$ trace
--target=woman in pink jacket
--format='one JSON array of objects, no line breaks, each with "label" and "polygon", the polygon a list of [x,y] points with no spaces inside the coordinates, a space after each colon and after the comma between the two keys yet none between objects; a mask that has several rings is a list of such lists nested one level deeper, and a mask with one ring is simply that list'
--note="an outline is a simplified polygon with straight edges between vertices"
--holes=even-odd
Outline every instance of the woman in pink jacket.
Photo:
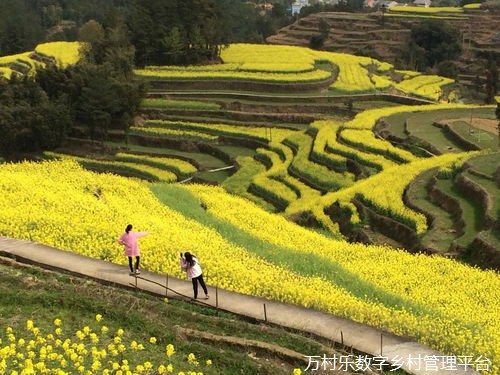
[{"label": "woman in pink jacket", "polygon": [[[130,270],[130,275],[132,276],[140,274],[139,268],[140,258],[140,251],[137,239],[144,236],[148,235],[148,232],[132,232],[132,225],[128,224],[126,228],[124,233],[118,238],[118,243],[124,245],[124,255],[128,257]],[[132,264],[133,262],[132,257],[136,257],[135,267],[135,271]]]},{"label": "woman in pink jacket", "polygon": [[180,255],[180,263],[181,269],[187,273],[187,277],[192,280],[193,289],[194,293],[194,299],[197,299],[198,293],[198,281],[201,286],[205,294],[205,299],[208,299],[209,297],[207,288],[203,279],[202,271],[197,259],[197,257],[186,251],[183,258],[182,252]]}]

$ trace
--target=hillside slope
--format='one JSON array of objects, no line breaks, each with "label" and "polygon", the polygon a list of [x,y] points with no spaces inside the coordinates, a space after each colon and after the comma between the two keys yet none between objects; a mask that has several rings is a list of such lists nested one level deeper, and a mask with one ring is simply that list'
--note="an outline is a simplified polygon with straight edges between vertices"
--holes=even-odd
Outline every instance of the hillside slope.
[{"label": "hillside slope", "polygon": [[[320,23],[326,22],[330,28],[329,35],[324,44],[324,50],[373,56],[383,61],[394,63],[400,56],[401,51],[405,46],[410,33],[410,27],[423,19],[410,15],[399,14],[395,17],[385,16],[382,23],[381,14],[375,13],[364,14],[342,13],[321,13],[309,15],[282,29],[277,34],[267,38],[267,43],[305,46],[309,46],[311,37],[320,34]],[[459,82],[472,87],[477,84],[473,77],[480,76],[481,82],[485,83],[484,67],[480,58],[491,54],[500,63],[500,46],[498,38],[500,19],[500,14],[485,12],[469,12],[453,15],[448,15],[439,21],[449,23],[461,31],[463,36],[462,42],[463,52],[459,62]]]},{"label": "hillside slope", "polygon": [[32,240],[90,256],[121,263],[125,261],[115,242],[121,230],[116,226],[135,223],[139,230],[154,232],[142,240],[144,268],[180,276],[176,256],[181,249],[196,251],[211,279],[222,288],[292,303],[329,312],[407,336],[449,354],[471,353],[477,356],[481,354],[495,362],[498,349],[498,309],[500,278],[496,272],[478,270],[448,259],[415,255],[381,246],[369,246],[333,240],[293,224],[281,217],[265,212],[249,202],[226,193],[222,189],[202,186],[149,185],[143,182],[111,175],[98,175],[84,170],[72,161],[57,162],[9,164],[0,166],[1,235]]}]

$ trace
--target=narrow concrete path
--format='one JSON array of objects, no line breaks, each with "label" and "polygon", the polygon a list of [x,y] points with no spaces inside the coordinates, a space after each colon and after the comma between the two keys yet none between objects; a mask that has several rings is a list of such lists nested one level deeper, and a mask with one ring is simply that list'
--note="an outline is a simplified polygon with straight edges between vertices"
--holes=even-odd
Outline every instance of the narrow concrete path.
[{"label": "narrow concrete path", "polygon": [[[436,369],[428,366],[429,362],[424,361],[425,356],[436,356],[438,361],[445,359],[444,354],[409,339],[396,336],[390,333],[329,314],[302,307],[220,289],[209,287],[210,300],[201,300],[214,307],[244,316],[317,335],[371,355],[387,357],[389,362],[395,363],[397,358],[403,363],[401,368],[413,374],[420,375],[453,374],[479,374],[470,370],[466,371],[459,366],[454,370]],[[180,279],[142,270],[139,277],[128,276],[128,267],[61,250],[33,242],[0,237],[0,255],[12,258],[20,262],[33,264],[50,269],[90,278],[101,282],[129,288],[135,288],[160,296],[188,299],[192,296],[192,286],[190,281]],[[305,353],[311,356],[322,356],[326,353]],[[421,358],[421,360],[412,362],[407,358]],[[168,292],[166,288],[168,278]]]}]

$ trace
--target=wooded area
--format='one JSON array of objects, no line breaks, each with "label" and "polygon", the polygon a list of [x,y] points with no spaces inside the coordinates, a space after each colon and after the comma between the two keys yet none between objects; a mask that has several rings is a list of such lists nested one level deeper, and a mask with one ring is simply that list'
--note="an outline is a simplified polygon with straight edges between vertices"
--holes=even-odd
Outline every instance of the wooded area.
[{"label": "wooded area", "polygon": [[288,21],[285,5],[288,1],[278,2],[272,12],[264,11],[260,6],[240,0],[39,0],[0,0],[0,5],[10,11],[0,13],[0,57],[33,50],[37,44],[50,41],[83,41],[89,46],[78,64],[62,69],[52,66],[37,72],[35,76],[0,82],[0,130],[3,136],[0,142],[0,155],[8,157],[57,147],[69,132],[81,127],[94,139],[106,139],[109,128],[126,129],[132,122],[144,94],[144,84],[132,76],[133,68],[148,65],[194,64],[218,61],[221,48],[231,42],[260,42]]}]

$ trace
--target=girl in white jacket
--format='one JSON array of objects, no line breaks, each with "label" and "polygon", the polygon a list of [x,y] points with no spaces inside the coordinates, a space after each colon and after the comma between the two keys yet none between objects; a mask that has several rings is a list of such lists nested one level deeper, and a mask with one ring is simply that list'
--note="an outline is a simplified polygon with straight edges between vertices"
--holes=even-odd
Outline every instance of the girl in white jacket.
[{"label": "girl in white jacket", "polygon": [[195,256],[188,252],[185,252],[184,255],[180,254],[180,263],[181,269],[187,273],[187,277],[192,280],[193,289],[194,293],[194,299],[197,299],[198,293],[198,281],[205,293],[205,299],[208,299],[209,297],[207,288],[203,279],[202,270],[198,262],[198,260]]}]

